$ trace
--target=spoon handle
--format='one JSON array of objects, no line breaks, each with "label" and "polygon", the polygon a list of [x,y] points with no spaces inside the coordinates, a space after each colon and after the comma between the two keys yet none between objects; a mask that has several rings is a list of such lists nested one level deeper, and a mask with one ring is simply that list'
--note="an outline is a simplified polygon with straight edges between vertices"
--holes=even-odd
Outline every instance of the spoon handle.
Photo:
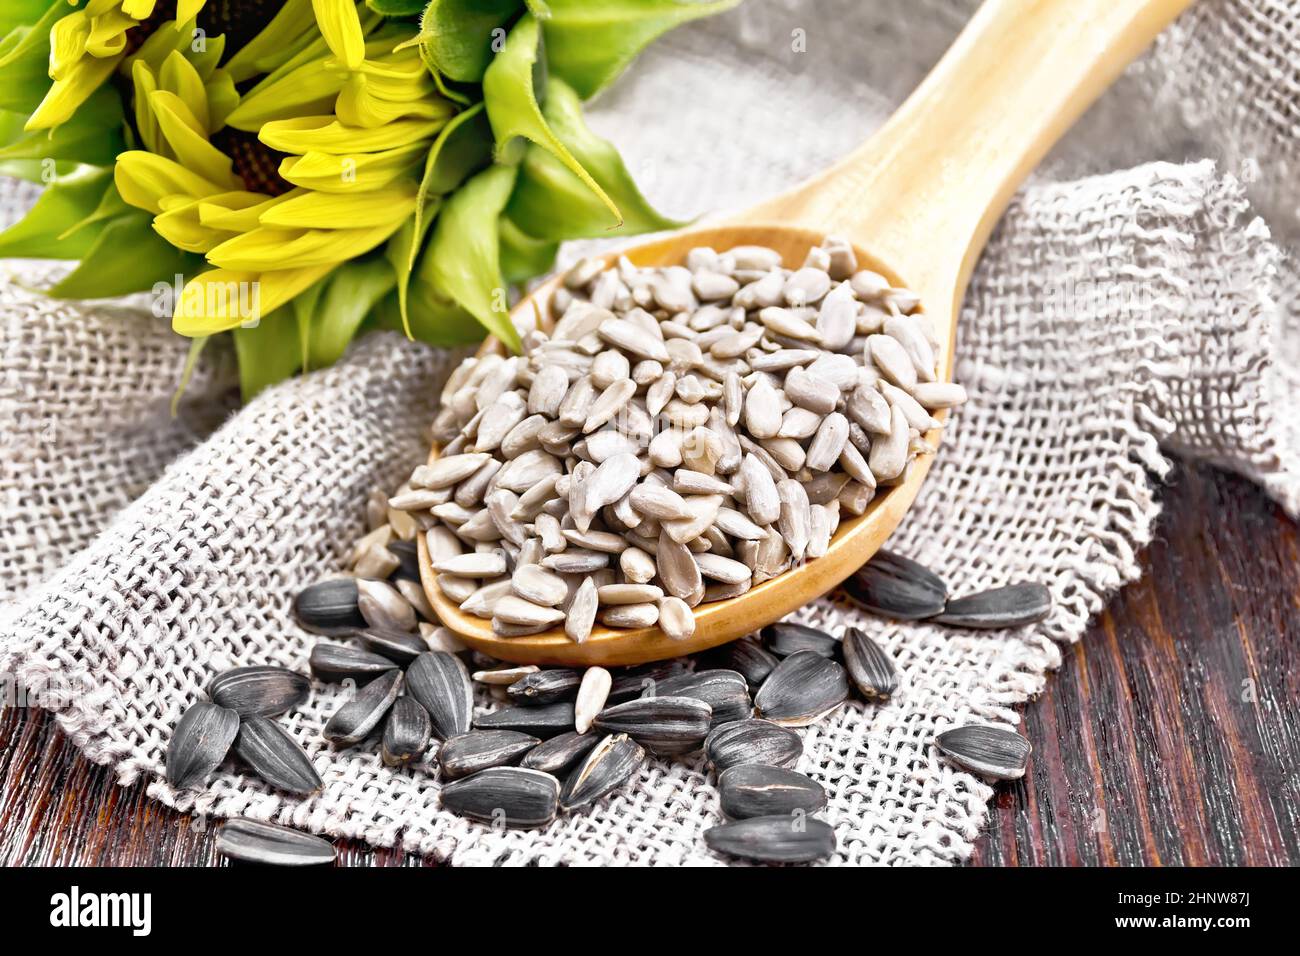
[{"label": "spoon handle", "polygon": [[955,315],[971,271],[993,227],[1027,175],[1082,113],[1192,0],[987,0],[946,54],[894,116],[865,144],[814,179],[743,214],[745,223],[779,223],[843,235],[876,255],[930,303],[929,311]]}]

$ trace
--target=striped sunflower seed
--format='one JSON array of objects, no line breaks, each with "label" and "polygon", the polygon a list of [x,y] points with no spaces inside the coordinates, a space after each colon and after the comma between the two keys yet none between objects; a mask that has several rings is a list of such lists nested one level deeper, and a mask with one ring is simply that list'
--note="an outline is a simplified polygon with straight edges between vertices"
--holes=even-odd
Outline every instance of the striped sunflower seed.
[{"label": "striped sunflower seed", "polygon": [[319,582],[304,589],[295,598],[293,610],[298,623],[306,630],[316,633],[336,636],[367,625],[358,607],[358,592],[356,579],[350,578],[338,578]]},{"label": "striped sunflower seed", "polygon": [[428,649],[425,639],[419,634],[385,628],[372,627],[355,633],[368,651],[380,655],[401,666],[409,665],[417,657]]},{"label": "striped sunflower seed", "polygon": [[449,812],[487,824],[526,828],[545,826],[554,819],[558,806],[559,782],[551,775],[534,770],[514,767],[495,767],[445,785],[440,790],[441,805]]},{"label": "striped sunflower seed", "polygon": [[427,652],[422,654],[407,668],[406,675],[407,692],[429,713],[433,734],[443,740],[470,730],[473,704],[473,691],[470,676],[463,662],[456,656],[441,652]]},{"label": "striped sunflower seed", "polygon": [[655,693],[666,697],[686,697],[702,701],[710,706],[712,714],[710,727],[751,717],[753,712],[753,706],[745,678],[733,670],[700,670],[660,680]]},{"label": "striped sunflower seed", "polygon": [[573,669],[545,669],[526,675],[509,685],[507,692],[511,700],[522,705],[544,705],[575,698],[582,681],[583,672]]},{"label": "striped sunflower seed", "polygon": [[803,752],[802,739],[795,731],[766,720],[751,718],[718,725],[711,730],[706,739],[704,747],[705,758],[719,774],[740,765],[760,764],[776,767],[790,767],[797,763]]},{"label": "striped sunflower seed", "polygon": [[1036,583],[1021,583],[985,591],[948,601],[942,613],[931,619],[935,622],[958,627],[988,629],[1017,627],[1043,620],[1050,614],[1052,603],[1051,594],[1047,587]]},{"label": "striped sunflower seed", "polygon": [[754,704],[759,716],[785,726],[806,726],[815,722],[842,704],[848,697],[848,678],[842,666],[811,651],[799,651],[784,659],[771,673],[754,698]]},{"label": "striped sunflower seed", "polygon": [[275,716],[303,703],[310,693],[310,682],[305,676],[281,667],[271,666],[250,666],[231,669],[215,677],[209,684],[206,691],[210,700],[217,705],[233,710],[243,718],[252,715]]},{"label": "striped sunflower seed", "polygon": [[244,716],[234,743],[234,751],[261,779],[274,788],[294,795],[303,796],[319,791],[323,784],[310,759],[297,741],[278,725],[266,717],[254,714]]},{"label": "striped sunflower seed", "polygon": [[211,703],[201,702],[192,705],[181,718],[174,730],[166,754],[166,779],[174,789],[191,789],[205,786],[208,778],[224,760],[239,730],[240,717],[234,710]]},{"label": "striped sunflower seed", "polygon": [[868,700],[885,699],[890,697],[898,687],[899,681],[898,674],[892,658],[874,641],[860,629],[848,626],[844,631],[843,654],[845,665],[851,680],[863,697]]},{"label": "striped sunflower seed", "polygon": [[427,749],[432,733],[432,726],[429,715],[423,706],[410,696],[402,696],[395,701],[385,722],[381,747],[381,758],[387,766],[400,766],[419,759]]},{"label": "striped sunflower seed", "polygon": [[711,708],[704,701],[687,697],[657,696],[632,700],[609,707],[597,715],[593,723],[595,728],[610,734],[627,734],[652,753],[662,756],[687,753],[699,748],[708,732],[712,715]]},{"label": "striped sunflower seed", "polygon": [[1013,731],[989,726],[971,725],[944,732],[937,737],[936,744],[945,755],[967,769],[990,778],[1007,780],[1018,779],[1024,775],[1031,750],[1030,742],[1023,736]]},{"label": "striped sunflower seed", "polygon": [[841,643],[828,633],[810,626],[788,621],[782,621],[762,628],[761,635],[769,651],[778,657],[784,658],[800,651],[810,651],[832,660],[840,655]]},{"label": "striped sunflower seed", "polygon": [[752,764],[733,766],[721,773],[718,782],[721,811],[730,819],[742,819],[779,815],[790,817],[798,813],[811,814],[823,809],[827,802],[825,790],[820,784],[803,774],[785,768]]},{"label": "striped sunflower seed", "polygon": [[745,638],[730,642],[710,650],[699,658],[700,662],[714,668],[734,671],[743,675],[752,693],[758,688],[779,662],[779,658],[767,650],[755,640]]},{"label": "striped sunflower seed", "polygon": [[939,577],[920,564],[895,553],[881,550],[869,562],[847,579],[843,586],[846,595],[870,612],[895,619],[910,620],[929,618],[944,612],[947,601],[947,587]]},{"label": "striped sunflower seed", "polygon": [[705,830],[704,837],[707,845],[716,852],[730,856],[762,863],[793,863],[812,862],[829,858],[835,853],[836,843],[833,829],[821,820],[802,816],[780,815],[734,821]]},{"label": "striped sunflower seed", "polygon": [[331,844],[321,838],[282,826],[244,818],[232,818],[223,823],[217,835],[216,851],[224,857],[251,863],[276,866],[303,866],[333,863],[337,853]]},{"label": "striped sunflower seed", "polygon": [[512,730],[532,735],[544,740],[574,729],[575,721],[575,706],[569,700],[537,706],[520,706],[503,708],[478,719],[474,725],[479,729],[497,729]]},{"label": "striped sunflower seed", "polygon": [[391,669],[359,689],[350,701],[338,709],[325,725],[322,733],[325,738],[338,745],[351,746],[363,741],[386,715],[402,688],[403,676],[401,671]]},{"label": "striped sunflower seed", "polygon": [[520,766],[556,775],[565,773],[594,748],[603,738],[596,734],[580,734],[575,731],[571,731],[559,735],[541,743],[522,758]]},{"label": "striped sunflower seed", "polygon": [[624,733],[604,737],[588,755],[583,762],[567,779],[560,796],[560,805],[567,812],[592,803],[627,783],[645,762],[646,750]]},{"label": "striped sunflower seed", "polygon": [[439,752],[438,759],[444,780],[452,780],[471,775],[490,768],[515,764],[524,754],[542,742],[537,738],[526,734],[508,730],[475,730],[446,739]]},{"label": "striped sunflower seed", "polygon": [[354,647],[319,642],[312,648],[309,663],[314,678],[327,683],[336,683],[348,680],[363,684],[388,671],[394,669],[396,665],[388,658]]}]

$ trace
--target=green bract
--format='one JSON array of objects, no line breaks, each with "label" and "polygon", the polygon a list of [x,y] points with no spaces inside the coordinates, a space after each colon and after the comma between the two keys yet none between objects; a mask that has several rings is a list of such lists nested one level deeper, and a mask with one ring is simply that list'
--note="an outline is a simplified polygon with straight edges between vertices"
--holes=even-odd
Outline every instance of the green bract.
[{"label": "green bract", "polygon": [[60,0],[8,0],[0,6],[0,173],[40,180],[48,187],[25,219],[0,235],[0,256],[81,260],[47,295],[97,298],[165,287],[177,330],[194,338],[187,371],[210,335],[231,331],[246,397],[301,370],[330,365],[368,327],[401,328],[412,338],[440,345],[466,344],[490,331],[514,349],[519,342],[508,316],[508,289],[550,269],[561,240],[638,233],[677,226],[648,205],[615,148],[586,128],[580,104],[612,81],[649,42],[680,23],[730,8],[740,0],[287,0],[267,22],[264,5],[208,0],[103,0],[93,8]]}]

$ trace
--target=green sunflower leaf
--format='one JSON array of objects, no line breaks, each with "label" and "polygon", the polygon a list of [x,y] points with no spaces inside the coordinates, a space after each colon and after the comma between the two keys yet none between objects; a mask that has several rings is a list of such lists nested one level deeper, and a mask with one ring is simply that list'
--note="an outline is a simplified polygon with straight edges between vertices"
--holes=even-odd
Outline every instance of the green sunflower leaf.
[{"label": "green sunflower leaf", "polygon": [[433,234],[419,267],[421,273],[428,269],[427,282],[434,289],[441,290],[516,352],[519,347],[519,338],[509,320],[506,283],[502,276],[500,262],[499,219],[513,188],[517,171],[514,167],[495,165],[477,174],[446,200],[436,221]]},{"label": "green sunflower leaf", "polygon": [[255,326],[233,328],[233,335],[238,364],[242,397],[246,403],[264,389],[292,376],[299,369],[301,359],[297,327],[288,307],[282,306],[261,319]]},{"label": "green sunflower leaf", "polygon": [[547,272],[552,266],[559,247],[559,242],[536,238],[526,233],[507,215],[503,215],[498,224],[500,239],[500,258],[503,277],[507,283],[517,284]]},{"label": "green sunflower leaf", "polygon": [[530,145],[521,165],[519,178],[508,207],[508,215],[529,235],[544,240],[558,241],[595,236],[628,235],[680,227],[684,223],[660,215],[641,194],[614,145],[592,133],[584,121],[578,96],[564,81],[553,78],[549,81],[543,115],[555,134],[615,202],[623,215],[623,225],[610,230],[607,210],[577,176],[548,150]]},{"label": "green sunflower leaf", "polygon": [[506,27],[524,9],[520,0],[430,0],[422,16],[419,40],[421,52],[427,64],[443,76],[458,82],[476,83],[482,80],[494,53],[499,52]]},{"label": "green sunflower leaf", "polygon": [[737,6],[742,0],[717,0],[713,2],[689,2],[682,0],[548,0],[551,14],[544,23],[548,65],[553,72],[567,82],[585,101],[611,83],[647,45],[668,31],[689,21],[717,14]]},{"label": "green sunflower leaf", "polygon": [[[176,275],[196,274],[202,266],[201,257],[178,250],[153,230],[152,215],[142,210],[133,210],[108,221],[97,233],[91,246],[75,269],[45,293],[53,298],[90,299],[119,296],[151,289],[160,282],[171,283]],[[72,234],[69,241],[76,239],[80,232]]]},{"label": "green sunflower leaf", "polygon": [[427,0],[366,0],[367,6],[375,12],[387,17],[403,17],[417,15],[425,8]]},{"label": "green sunflower leaf", "polygon": [[115,88],[106,86],[98,89],[77,110],[71,118],[52,130],[38,130],[23,134],[0,150],[0,160],[20,160],[25,159],[67,161],[96,166],[112,166],[118,155],[126,149],[121,96]]},{"label": "green sunflower leaf", "polygon": [[319,283],[320,290],[310,307],[307,337],[308,345],[308,367],[317,368],[331,365],[341,357],[371,311],[394,288],[395,278],[392,268],[381,255],[371,255],[343,264]]},{"label": "green sunflower leaf", "polygon": [[484,75],[483,84],[484,101],[497,144],[498,162],[512,161],[516,141],[527,140],[549,151],[573,173],[609,210],[611,220],[606,227],[616,227],[622,223],[622,216],[618,207],[551,129],[542,112],[536,93],[537,89],[546,90],[545,59],[542,52],[542,35],[538,20],[531,14],[526,14],[513,27],[502,50],[495,58]]},{"label": "green sunflower leaf", "polygon": [[74,8],[55,3],[36,25],[31,27],[21,26],[10,31],[0,43],[0,108],[28,114],[34,111],[49,90],[51,82],[47,72],[50,51],[49,32],[55,21]]},{"label": "green sunflower leaf", "polygon": [[91,251],[103,227],[77,229],[80,225],[95,213],[108,189],[112,189],[113,175],[111,170],[79,170],[69,176],[56,180],[45,189],[24,218],[0,234],[0,258],[9,257],[48,259],[80,259]]},{"label": "green sunflower leaf", "polygon": [[[409,321],[412,338],[439,347],[457,347],[481,342],[484,337],[484,328],[477,319],[431,284],[428,277],[417,275],[412,282],[410,292]],[[374,314],[377,327],[403,331],[403,321],[398,308],[396,293],[391,293],[376,309]]]},{"label": "green sunflower leaf", "polygon": [[31,26],[38,22],[49,9],[59,3],[61,0],[5,0],[0,9],[0,38],[7,36],[13,29],[23,26]]}]

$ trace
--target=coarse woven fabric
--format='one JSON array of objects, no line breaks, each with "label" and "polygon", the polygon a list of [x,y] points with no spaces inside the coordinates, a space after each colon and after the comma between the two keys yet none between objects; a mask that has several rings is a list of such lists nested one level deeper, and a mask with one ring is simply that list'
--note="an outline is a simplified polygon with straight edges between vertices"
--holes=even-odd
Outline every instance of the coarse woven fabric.
[{"label": "coarse woven fabric", "polygon": [[[1263,34],[1234,58],[1236,82],[1268,84],[1255,70],[1280,71],[1294,92],[1295,5],[1236,0],[1199,6],[1081,123],[1009,209],[975,274],[962,316],[957,373],[972,399],[955,417],[924,492],[889,545],[936,568],[956,594],[1028,578],[1050,584],[1056,608],[1041,626],[975,635],[870,619],[828,597],[799,616],[822,627],[863,626],[896,656],[904,683],[887,706],[851,704],[807,731],[801,768],[826,785],[840,863],[942,864],[969,856],[993,788],[937,757],[931,742],[945,728],[974,720],[1008,725],[1112,592],[1138,574],[1137,554],[1153,533],[1164,448],[1216,461],[1256,479],[1294,515],[1300,510],[1296,423],[1296,322],[1279,249],[1247,201],[1247,185],[1203,158],[1254,157],[1254,192],[1282,236],[1292,231],[1266,182],[1297,142],[1246,134],[1268,124],[1241,104],[1194,125],[1166,105],[1170,89],[1199,87],[1170,50],[1215,30],[1234,32],[1255,9],[1283,10],[1284,37]],[[314,640],[290,622],[290,599],[304,585],[340,569],[372,485],[393,486],[424,454],[438,384],[453,358],[386,334],[367,337],[337,366],[269,390],[202,441],[232,384],[225,357],[206,353],[177,421],[167,414],[186,347],[145,311],[49,302],[13,283],[0,285],[0,378],[5,450],[0,466],[0,669],[40,693],[84,753],[170,806],[211,816],[245,815],[432,855],[455,863],[714,864],[701,833],[719,820],[716,793],[700,761],[650,762],[633,783],[597,806],[536,831],[495,832],[439,811],[436,780],[426,772],[384,769],[373,747],[331,751],[319,731],[347,691],[318,685],[308,705],[281,720],[308,750],[326,788],[308,801],[283,799],[252,778],[223,771],[202,794],[173,792],[161,778],[169,730],[215,672],[235,664],[280,663],[302,670]],[[938,56],[974,5],[969,0],[769,1],[679,31],[653,47],[592,109],[593,125],[620,144],[653,199],[679,215],[738,207],[813,172],[863,139]],[[5,186],[0,214],[11,218],[31,193]],[[806,54],[792,51],[793,30],[804,30]]]}]

